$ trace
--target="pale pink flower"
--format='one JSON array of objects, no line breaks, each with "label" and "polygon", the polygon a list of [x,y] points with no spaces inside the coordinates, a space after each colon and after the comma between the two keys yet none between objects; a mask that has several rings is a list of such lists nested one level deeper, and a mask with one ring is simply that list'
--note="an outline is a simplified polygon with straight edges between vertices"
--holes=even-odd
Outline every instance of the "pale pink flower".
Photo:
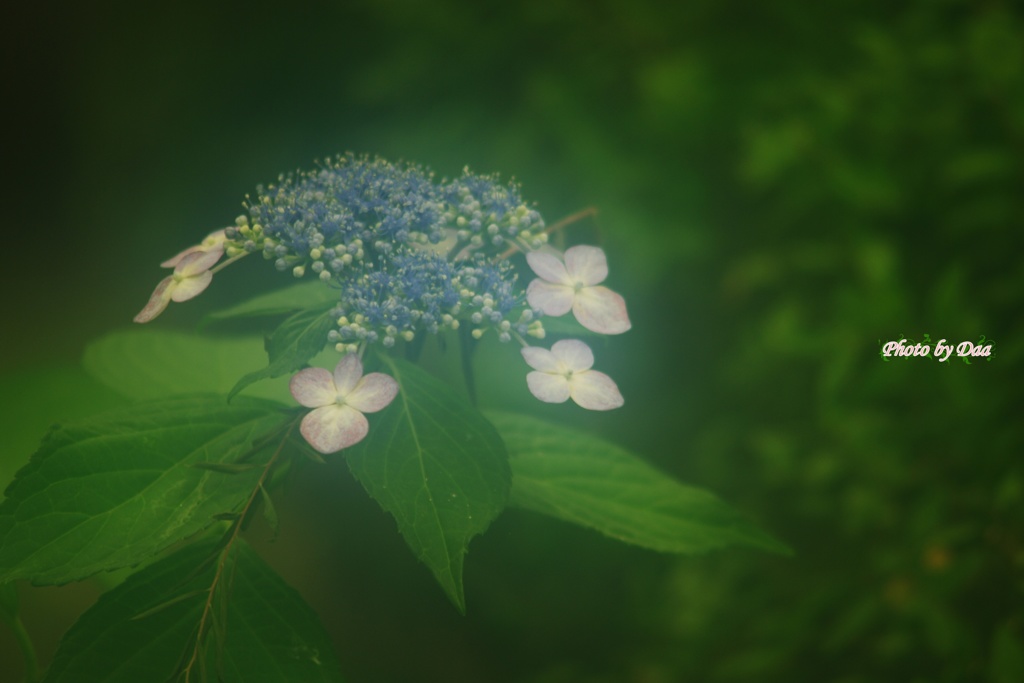
[{"label": "pale pink flower", "polygon": [[605,253],[598,247],[580,245],[569,248],[564,254],[564,263],[552,254],[541,251],[528,252],[526,257],[531,269],[540,277],[531,282],[527,290],[527,299],[531,306],[542,311],[545,315],[560,316],[572,310],[578,322],[591,331],[606,334],[617,334],[627,331],[631,326],[623,297],[604,286],[598,286],[609,275]]},{"label": "pale pink flower", "polygon": [[200,244],[187,248],[173,257],[161,263],[161,267],[175,267],[187,256],[193,253],[216,253],[218,260],[225,250],[224,244],[227,239],[224,228],[210,233]]},{"label": "pale pink flower", "polygon": [[526,347],[522,349],[522,354],[527,363],[535,370],[527,375],[527,383],[532,394],[542,401],[550,403],[561,403],[570,398],[582,407],[591,410],[609,410],[623,406],[624,400],[615,382],[604,373],[593,370],[594,357],[590,348],[583,342],[576,340],[562,340],[554,344],[550,351],[537,347]]},{"label": "pale pink flower", "polygon": [[333,373],[323,368],[306,368],[294,375],[290,382],[290,392],[301,405],[314,409],[303,418],[299,430],[308,443],[320,453],[329,454],[356,444],[366,436],[369,426],[364,414],[380,411],[392,402],[399,390],[399,384],[391,377],[381,373],[373,373],[363,376],[363,367],[358,355],[350,353],[341,358]]},{"label": "pale pink flower", "polygon": [[165,310],[170,301],[183,302],[195,297],[208,287],[213,277],[210,269],[220,258],[223,253],[223,247],[219,252],[215,250],[209,251],[193,251],[182,256],[176,263],[173,273],[158,284],[145,307],[134,318],[134,322],[145,323],[154,319]]}]

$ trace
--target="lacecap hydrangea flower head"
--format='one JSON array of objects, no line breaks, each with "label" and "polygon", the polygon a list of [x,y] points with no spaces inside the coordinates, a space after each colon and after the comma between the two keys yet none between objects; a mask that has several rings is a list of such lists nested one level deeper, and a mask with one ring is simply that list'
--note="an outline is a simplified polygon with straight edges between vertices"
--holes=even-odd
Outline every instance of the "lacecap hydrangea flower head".
[{"label": "lacecap hydrangea flower head", "polygon": [[[362,413],[383,410],[400,390],[394,380],[378,372],[362,377],[361,356],[371,344],[387,349],[422,337],[467,328],[475,340],[492,333],[502,342],[518,341],[529,366],[528,389],[543,402],[563,402],[571,398],[586,409],[606,410],[622,406],[623,398],[610,377],[592,369],[593,351],[581,340],[562,340],[549,349],[531,344],[544,339],[543,317],[573,314],[582,326],[599,334],[618,334],[631,328],[623,297],[600,284],[609,275],[606,255],[599,247],[579,245],[560,253],[547,245],[549,232],[538,211],[522,199],[517,185],[465,170],[459,178],[438,181],[420,166],[349,154],[324,161],[318,168],[281,176],[246,199],[247,213],[161,265],[175,270],[160,282],[135,322],[153,321],[172,301],[183,302],[203,292],[222,268],[254,252],[298,278],[316,278],[337,292],[337,305],[327,313],[333,322],[323,341],[342,355],[333,374],[302,369],[291,381],[292,394],[301,405],[314,409],[304,422],[303,436],[320,452],[332,452],[350,446],[365,436],[368,423]],[[519,283],[512,260],[521,254],[537,277],[525,286]]]}]

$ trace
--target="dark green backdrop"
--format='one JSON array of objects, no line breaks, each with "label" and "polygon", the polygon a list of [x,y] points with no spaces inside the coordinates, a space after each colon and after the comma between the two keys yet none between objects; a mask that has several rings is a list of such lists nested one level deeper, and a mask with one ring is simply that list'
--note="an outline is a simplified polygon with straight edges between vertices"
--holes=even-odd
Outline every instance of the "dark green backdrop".
[{"label": "dark green backdrop", "polygon": [[[697,560],[657,556],[522,513],[510,513],[474,545],[467,569],[468,617],[458,617],[403,547],[393,527],[335,462],[282,507],[284,537],[266,553],[323,614],[351,681],[714,682],[1024,681],[1024,481],[1022,419],[1024,164],[1024,12],[1011,1],[779,2],[534,0],[527,2],[363,2],[137,3],[89,2],[14,9],[4,29],[4,252],[0,378],[6,391],[1,474],[9,478],[49,422],[83,414],[72,367],[89,339],[130,322],[160,276],[158,262],[238,215],[245,192],[283,172],[345,149],[419,161],[448,176],[464,167],[516,177],[550,222],[592,205],[600,214],[567,230],[570,241],[600,241],[610,253],[613,284],[628,300],[635,329],[610,346],[602,362],[627,396],[627,407],[601,420],[568,409],[559,413],[642,453],[668,472],[716,491],[797,550],[790,560],[731,550]],[[157,324],[188,329],[207,308],[279,282],[274,270],[247,262],[221,277],[200,305],[176,307]],[[95,587],[23,591],[44,655]],[[992,360],[880,359],[880,341],[994,339]],[[15,661],[8,634],[0,631],[0,661]]]}]

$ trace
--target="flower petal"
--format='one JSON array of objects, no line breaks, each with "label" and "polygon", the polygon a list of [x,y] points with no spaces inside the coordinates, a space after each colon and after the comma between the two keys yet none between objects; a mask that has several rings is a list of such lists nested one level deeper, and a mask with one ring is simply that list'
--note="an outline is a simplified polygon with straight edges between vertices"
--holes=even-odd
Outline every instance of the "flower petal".
[{"label": "flower petal", "polygon": [[527,261],[534,273],[547,282],[570,285],[572,284],[565,266],[559,258],[549,253],[538,251],[531,251],[526,254]]},{"label": "flower petal", "polygon": [[307,442],[322,454],[333,453],[357,443],[367,435],[369,426],[368,422],[362,413],[348,406],[330,405],[315,409],[306,415],[301,422],[300,431]]},{"label": "flower petal", "polygon": [[227,240],[226,231],[226,227],[212,232],[203,239],[200,246],[207,247],[211,247],[220,245]]},{"label": "flower petal", "polygon": [[551,352],[553,356],[563,363],[566,369],[575,372],[581,372],[590,369],[594,363],[594,355],[589,346],[582,341],[569,339],[556,342],[552,347]]},{"label": "flower petal", "polygon": [[175,274],[187,276],[193,276],[207,271],[214,266],[224,253],[224,247],[221,245],[204,252],[199,246],[193,251],[185,255],[177,264],[174,270]]},{"label": "flower petal", "polygon": [[569,248],[565,253],[565,266],[572,283],[581,282],[587,286],[595,285],[605,280],[608,275],[608,268],[606,256],[603,250],[597,247],[581,245]]},{"label": "flower petal", "polygon": [[188,255],[195,252],[200,247],[192,246],[175,255],[175,256],[162,262],[159,266],[166,268],[174,268]]},{"label": "flower petal", "polygon": [[629,330],[631,326],[626,309],[626,305],[622,296],[603,286],[592,286],[584,288],[577,292],[573,302],[573,311],[577,321],[589,330],[604,334],[618,334]]},{"label": "flower petal", "polygon": [[176,302],[182,302],[194,298],[204,291],[212,281],[213,275],[210,271],[206,271],[198,274],[186,277],[178,281],[172,288],[171,299]]},{"label": "flower petal", "polygon": [[576,373],[567,381],[571,397],[577,404],[586,409],[602,411],[614,409],[620,407],[624,404],[624,400],[617,386],[609,376],[599,371],[590,370]]},{"label": "flower petal", "polygon": [[345,398],[346,404],[362,412],[367,413],[377,412],[388,406],[396,397],[399,390],[399,385],[395,379],[383,373],[370,373],[362,378],[355,387]]},{"label": "flower petal", "polygon": [[[214,247],[221,245],[226,239],[226,233],[224,228],[211,233],[198,245],[192,246],[180,252],[173,257],[161,263],[161,267],[176,267],[184,257],[192,253],[209,251]],[[223,254],[223,246],[220,246],[221,250],[220,254]]]},{"label": "flower petal", "polygon": [[527,300],[532,308],[539,309],[546,315],[561,316],[568,312],[573,307],[574,293],[572,288],[566,285],[549,283],[539,279],[533,279],[527,289]]},{"label": "flower petal", "polygon": [[289,387],[291,393],[298,403],[306,407],[315,408],[335,404],[338,396],[334,380],[330,372],[322,368],[305,368],[294,375],[290,380]]},{"label": "flower petal", "polygon": [[563,376],[542,372],[534,371],[527,374],[527,382],[530,392],[541,401],[549,403],[562,403],[569,399],[570,393],[569,383]]},{"label": "flower petal", "polygon": [[337,391],[337,394],[343,398],[347,398],[359,382],[363,372],[363,366],[359,355],[354,353],[348,353],[340,359],[334,370],[333,377],[333,381]]},{"label": "flower petal", "polygon": [[523,347],[521,352],[527,364],[534,369],[542,372],[557,373],[562,369],[560,365],[559,361],[551,351],[538,347]]},{"label": "flower petal", "polygon": [[174,288],[170,286],[175,283],[173,276],[168,276],[159,282],[146,305],[132,320],[137,323],[145,323],[154,319],[164,311],[170,301]]}]

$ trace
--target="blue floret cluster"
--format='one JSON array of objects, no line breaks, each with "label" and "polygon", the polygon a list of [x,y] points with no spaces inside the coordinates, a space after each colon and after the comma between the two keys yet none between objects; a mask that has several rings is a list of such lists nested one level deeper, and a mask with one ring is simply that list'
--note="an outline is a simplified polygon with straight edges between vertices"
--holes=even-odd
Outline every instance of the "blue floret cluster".
[{"label": "blue floret cluster", "polygon": [[333,312],[338,323],[328,336],[339,350],[353,350],[363,343],[379,343],[391,347],[400,339],[410,341],[420,332],[432,334],[469,324],[476,339],[492,328],[502,341],[509,341],[512,333],[537,335],[539,311],[531,310],[510,264],[503,258],[514,250],[531,251],[546,243],[543,218],[523,201],[515,183],[501,183],[497,177],[464,172],[459,178],[437,182],[427,170],[415,165],[350,154],[323,161],[318,169],[280,176],[276,184],[258,187],[256,197],[246,197],[247,214],[226,230],[226,238],[241,251],[260,252],[280,270],[291,270],[296,277],[311,275],[339,290],[339,303]]}]

